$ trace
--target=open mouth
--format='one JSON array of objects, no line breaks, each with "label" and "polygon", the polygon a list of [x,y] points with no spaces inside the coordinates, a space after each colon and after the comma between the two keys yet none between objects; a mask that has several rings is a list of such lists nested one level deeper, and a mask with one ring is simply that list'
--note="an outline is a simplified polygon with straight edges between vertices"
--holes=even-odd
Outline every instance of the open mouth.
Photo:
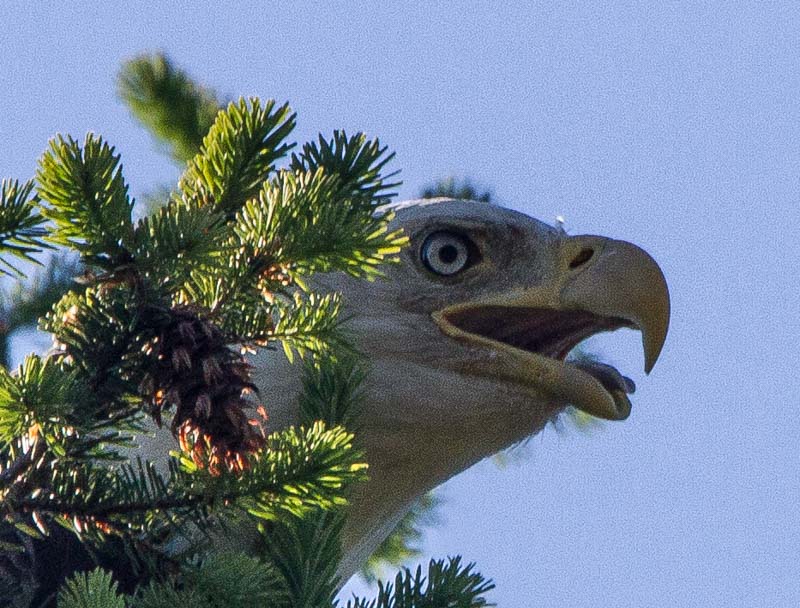
[{"label": "open mouth", "polygon": [[[582,385],[582,389],[565,391],[577,397],[571,404],[595,416],[612,419],[625,419],[630,412],[631,404],[626,395],[635,392],[635,384],[610,365],[590,360],[566,360],[567,355],[580,343],[593,335],[622,328],[636,328],[635,324],[623,318],[601,316],[588,311],[494,305],[478,305],[464,308],[456,307],[441,312],[437,317],[438,324],[445,333],[457,338],[508,352],[523,364],[532,367],[530,376],[534,381],[544,375],[536,372],[536,367],[552,369],[554,365],[565,367],[561,373],[545,375],[559,379],[556,384],[570,381],[574,384]],[[588,399],[582,399],[585,393],[597,393],[601,388],[605,395],[587,395]],[[562,389],[555,391],[563,395]],[[598,408],[597,402],[604,404]],[[596,381],[592,382],[585,375]]]}]

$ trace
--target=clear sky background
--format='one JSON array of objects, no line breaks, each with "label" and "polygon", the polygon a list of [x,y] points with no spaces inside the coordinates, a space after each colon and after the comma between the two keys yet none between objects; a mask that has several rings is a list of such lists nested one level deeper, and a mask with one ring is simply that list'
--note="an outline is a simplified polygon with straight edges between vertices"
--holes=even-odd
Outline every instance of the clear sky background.
[{"label": "clear sky background", "polygon": [[141,52],[162,49],[199,79],[226,96],[255,95],[289,101],[299,114],[297,141],[339,128],[377,135],[398,153],[394,166],[402,170],[401,199],[415,196],[423,184],[444,175],[466,175],[492,187],[497,202],[547,221],[563,214],[569,233],[594,233],[630,240],[646,248],[662,265],[672,291],[673,319],[666,347],[650,378],[643,377],[638,334],[602,336],[591,346],[638,381],[631,419],[590,432],[548,430],[532,440],[522,461],[502,469],[486,461],[445,485],[444,525],[427,534],[425,556],[462,554],[498,583],[492,598],[505,608],[548,607],[799,606],[800,602],[800,443],[798,357],[800,330],[800,9],[796,3],[664,2],[655,3],[343,2],[4,2],[0,5],[0,176],[29,179],[48,139],[59,131],[79,137],[93,129],[118,147],[133,194],[140,195],[180,174],[115,97],[115,77],[121,61]]}]

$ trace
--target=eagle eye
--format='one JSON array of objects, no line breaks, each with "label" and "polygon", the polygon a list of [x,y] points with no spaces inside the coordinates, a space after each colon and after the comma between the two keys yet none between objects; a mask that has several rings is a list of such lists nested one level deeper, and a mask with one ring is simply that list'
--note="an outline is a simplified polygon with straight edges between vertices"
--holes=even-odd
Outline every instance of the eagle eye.
[{"label": "eagle eye", "polygon": [[443,276],[452,276],[472,265],[475,261],[475,245],[463,235],[447,231],[437,231],[427,236],[421,247],[421,258],[424,264],[430,271]]}]

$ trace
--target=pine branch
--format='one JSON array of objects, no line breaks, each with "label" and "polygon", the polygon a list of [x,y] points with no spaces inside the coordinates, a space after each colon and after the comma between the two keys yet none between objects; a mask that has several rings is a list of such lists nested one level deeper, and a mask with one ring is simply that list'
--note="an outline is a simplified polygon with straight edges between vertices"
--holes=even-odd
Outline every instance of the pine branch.
[{"label": "pine branch", "polygon": [[97,568],[87,573],[79,573],[69,579],[58,594],[58,608],[176,608],[196,608],[203,605],[212,608],[262,608],[266,606],[279,608],[287,606],[287,593],[278,574],[272,568],[249,557],[233,553],[223,553],[209,558],[184,570],[180,584],[152,582],[134,596],[117,594],[118,586],[109,573]]},{"label": "pine branch", "polygon": [[58,594],[58,608],[126,608],[126,603],[123,597],[117,593],[117,585],[109,574],[98,568],[88,573],[80,573],[71,578]]},{"label": "pine branch", "polygon": [[240,239],[271,262],[286,268],[290,277],[317,272],[343,271],[358,277],[372,278],[379,274],[377,268],[399,252],[407,241],[400,231],[388,232],[387,225],[393,216],[375,212],[375,199],[356,196],[354,190],[361,187],[368,191],[371,186],[363,184],[364,177],[373,175],[371,170],[364,174],[352,173],[345,177],[351,182],[345,182],[341,173],[331,173],[335,168],[316,167],[313,171],[296,172],[281,171],[271,183],[263,188],[258,198],[248,202],[237,216],[235,230]]},{"label": "pine branch", "polygon": [[118,155],[114,155],[114,148],[92,134],[88,134],[82,146],[70,137],[64,138],[60,136],[50,142],[49,150],[40,159],[37,175],[39,196],[51,206],[42,208],[42,214],[54,222],[55,227],[48,237],[51,242],[77,249],[87,262],[111,270],[128,262],[134,243],[134,232],[131,216],[133,203],[128,196],[128,188],[123,179]]},{"label": "pine branch", "polygon": [[35,327],[40,317],[44,316],[63,295],[76,285],[74,279],[81,271],[80,263],[68,256],[63,254],[50,257],[44,268],[36,272],[30,280],[17,283],[10,292],[0,293],[0,363],[9,368],[9,340],[12,333],[21,328],[31,326]]},{"label": "pine branch", "polygon": [[0,189],[0,275],[15,276],[19,277],[24,276],[22,272],[6,260],[4,256],[8,254],[30,263],[40,263],[31,255],[49,247],[43,239],[47,232],[41,227],[45,220],[38,212],[36,201],[32,196],[33,182],[29,181],[21,186],[18,181],[3,179]]},{"label": "pine branch", "polygon": [[397,574],[393,584],[379,583],[378,597],[372,601],[356,598],[348,602],[347,608],[423,608],[436,607],[461,608],[486,608],[494,605],[487,602],[483,595],[496,587],[493,583],[474,571],[474,564],[462,566],[460,557],[449,558],[447,563],[442,560],[430,560],[426,577],[422,575],[422,567],[418,566],[414,575],[407,568]]},{"label": "pine branch", "polygon": [[[328,350],[304,360],[303,389],[300,398],[300,420],[306,424],[314,420],[322,420],[329,425],[342,424],[358,434],[360,413],[363,406],[363,397],[360,388],[367,375],[366,364],[355,353],[342,350]],[[438,523],[437,510],[442,500],[433,492],[429,492],[419,499],[401,520],[389,536],[375,550],[361,570],[361,575],[369,582],[377,581],[381,572],[388,566],[398,566],[422,553],[417,543],[423,538],[422,528]]]},{"label": "pine branch", "polygon": [[305,431],[288,430],[271,435],[264,451],[250,456],[244,464],[246,475],[215,466],[212,456],[201,466],[184,454],[180,458],[180,468],[173,466],[169,480],[162,479],[151,464],[139,462],[137,467],[125,466],[118,470],[82,463],[52,461],[49,465],[49,482],[45,490],[6,496],[2,506],[4,513],[30,513],[40,527],[46,518],[55,518],[85,534],[108,532],[129,533],[133,530],[146,531],[171,526],[210,524],[208,517],[245,512],[262,520],[275,520],[288,516],[301,517],[314,510],[334,508],[347,503],[341,492],[343,487],[364,477],[365,465],[360,463],[360,454],[352,448],[352,436],[338,428],[328,430],[320,423]]},{"label": "pine branch", "polygon": [[287,592],[283,584],[283,580],[273,567],[264,564],[253,558],[234,553],[223,553],[211,556],[200,564],[186,569],[180,587],[173,584],[162,584],[152,583],[136,597],[129,600],[129,608],[195,608],[199,606],[206,606],[212,608],[278,608],[287,606]]},{"label": "pine branch", "polygon": [[[341,531],[346,519],[346,510],[340,509],[324,512],[310,512],[303,517],[294,517],[272,522],[264,532],[263,555],[283,574],[291,608],[319,608],[335,605],[335,597],[340,585],[336,570],[341,558]],[[328,350],[305,360],[299,423],[305,425],[318,424],[321,419],[331,426],[356,421],[361,400],[360,387],[366,373],[361,360],[352,353],[345,352],[335,356]]]},{"label": "pine branch", "polygon": [[451,176],[435,182],[424,187],[420,192],[420,198],[437,198],[441,197],[468,200],[474,200],[488,203],[492,201],[492,194],[491,190],[481,187],[475,184],[469,179],[458,180]]},{"label": "pine branch", "polygon": [[348,138],[345,132],[336,130],[331,140],[326,140],[321,134],[317,143],[311,142],[304,145],[301,154],[292,154],[291,170],[295,172],[315,172],[322,167],[327,174],[336,176],[339,180],[343,197],[365,201],[371,204],[388,202],[390,198],[396,195],[391,189],[399,186],[401,182],[386,182],[400,172],[398,170],[385,176],[381,174],[382,169],[393,159],[394,153],[387,154],[388,146],[381,147],[378,139],[368,141],[365,134],[360,133]]},{"label": "pine branch", "polygon": [[245,392],[253,389],[247,364],[242,357],[229,349],[225,334],[198,310],[187,306],[172,306],[159,300],[159,296],[135,283],[133,288],[123,284],[90,288],[82,294],[71,293],[64,297],[43,322],[42,327],[55,335],[64,353],[80,372],[89,388],[106,410],[95,425],[105,424],[116,427],[138,418],[144,409],[161,425],[163,411],[172,408],[174,413],[170,427],[176,437],[196,433],[210,441],[214,450],[226,461],[235,462],[238,455],[258,449],[263,439],[249,422]]},{"label": "pine branch", "polygon": [[[263,455],[250,465],[252,473],[238,480],[222,476],[216,478],[210,475],[205,481],[216,489],[230,483],[235,486],[232,491],[243,496],[240,504],[250,514],[262,519],[274,519],[277,513],[287,513],[299,518],[316,509],[329,509],[344,506],[347,502],[342,490],[351,484],[365,479],[366,466],[361,453],[352,447],[353,436],[338,426],[327,430],[324,424],[318,422],[306,430],[288,429],[272,436]],[[274,490],[260,490],[266,480],[281,478],[286,480],[280,484],[276,481],[271,482]],[[191,471],[185,457],[181,460],[184,467]],[[262,497],[254,500],[247,497],[254,495]]]},{"label": "pine branch", "polygon": [[357,434],[359,417],[364,405],[364,397],[361,387],[367,375],[366,363],[354,353],[341,350],[337,351],[326,350],[312,357],[308,357],[304,360],[303,387],[299,403],[300,419],[305,426],[318,419],[330,426],[341,425],[346,427]]},{"label": "pine branch", "polygon": [[312,513],[304,518],[289,518],[267,528],[264,544],[264,554],[282,575],[288,592],[288,605],[294,608],[322,608],[335,605],[335,596],[341,583],[335,573],[341,557],[340,538],[345,519],[342,512],[329,512]]},{"label": "pine branch", "polygon": [[85,383],[100,401],[111,401],[137,392],[136,366],[142,363],[141,350],[154,331],[153,322],[145,316],[146,304],[158,309],[157,302],[142,302],[139,297],[140,293],[124,284],[102,285],[86,288],[83,293],[70,292],[63,297],[40,323],[41,329],[54,335],[62,351],[82,373]]},{"label": "pine branch", "polygon": [[214,209],[233,216],[247,200],[256,195],[269,175],[275,168],[274,163],[288,152],[294,144],[285,144],[284,139],[294,130],[296,115],[291,113],[288,104],[275,109],[275,102],[271,99],[264,104],[257,98],[251,98],[248,102],[241,98],[238,103],[230,103],[226,109],[218,114],[212,127],[204,139],[200,152],[191,160],[187,169],[180,181],[180,187],[186,197],[214,205]]},{"label": "pine branch", "polygon": [[220,265],[222,256],[228,247],[226,243],[228,235],[223,214],[215,211],[213,207],[200,205],[196,201],[174,199],[138,223],[135,235],[136,240],[135,255],[138,271],[166,294],[174,294],[182,288],[192,272]]},{"label": "pine branch", "polygon": [[375,582],[379,579],[379,575],[389,566],[397,567],[408,561],[421,555],[421,550],[419,543],[423,537],[423,527],[435,525],[440,522],[437,511],[443,500],[433,491],[421,496],[403,517],[395,528],[370,556],[360,572],[363,578],[368,582]]},{"label": "pine branch", "polygon": [[336,294],[327,294],[321,297],[314,294],[303,295],[298,292],[294,294],[292,306],[284,308],[274,329],[268,337],[280,340],[288,359],[292,360],[292,349],[303,358],[308,352],[318,353],[335,348],[346,348],[347,344],[340,330],[339,313],[342,299]]},{"label": "pine branch", "polygon": [[178,68],[163,53],[139,56],[123,64],[118,79],[118,94],[127,105],[133,116],[167,147],[174,160],[184,163],[193,158],[200,149],[204,138],[213,124],[221,104],[215,93],[192,80],[186,72]]},{"label": "pine branch", "polygon": [[0,315],[5,333],[10,333],[22,327],[36,325],[40,317],[44,316],[63,295],[77,285],[75,279],[82,271],[82,267],[76,259],[63,253],[49,257],[43,269],[35,273],[30,280],[16,284],[9,294],[2,294],[2,304],[0,304]]},{"label": "pine branch", "polygon": [[28,434],[33,438],[40,437],[53,446],[62,442],[65,434],[80,430],[81,434],[90,431],[97,414],[97,401],[88,389],[80,380],[77,370],[51,359],[43,360],[35,355],[29,355],[14,375],[0,367],[0,445],[9,445],[18,437]]}]

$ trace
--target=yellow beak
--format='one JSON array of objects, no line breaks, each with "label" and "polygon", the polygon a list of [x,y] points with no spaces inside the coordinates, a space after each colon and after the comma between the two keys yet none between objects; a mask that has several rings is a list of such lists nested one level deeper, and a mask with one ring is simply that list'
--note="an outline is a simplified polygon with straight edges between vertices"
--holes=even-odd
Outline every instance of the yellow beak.
[{"label": "yellow beak", "polygon": [[[493,354],[489,361],[471,373],[489,375],[522,385],[572,405],[596,417],[617,420],[628,418],[631,408],[627,393],[634,391],[632,383],[611,367],[601,364],[581,365],[563,361],[568,351],[587,336],[622,327],[631,327],[641,330],[645,361],[644,370],[649,373],[659,356],[666,338],[670,315],[669,291],[661,269],[645,251],[631,243],[592,236],[576,236],[562,239],[552,270],[538,285],[521,288],[510,286],[506,292],[476,301],[457,304],[433,313],[433,318],[443,333],[458,340],[490,349]],[[509,336],[508,327],[516,327],[517,335]],[[552,321],[554,327],[544,326]]]}]

